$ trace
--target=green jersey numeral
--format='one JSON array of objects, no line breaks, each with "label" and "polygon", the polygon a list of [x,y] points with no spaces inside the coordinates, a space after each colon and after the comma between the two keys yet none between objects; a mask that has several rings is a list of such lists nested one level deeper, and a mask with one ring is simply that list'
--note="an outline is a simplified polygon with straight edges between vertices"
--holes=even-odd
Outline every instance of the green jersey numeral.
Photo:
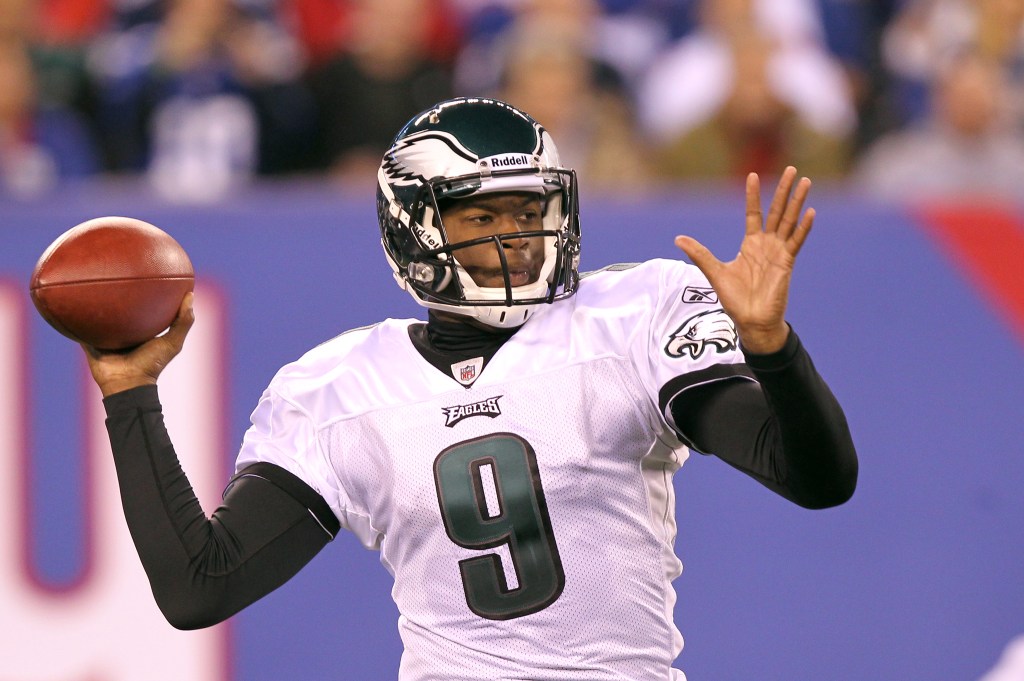
[{"label": "green jersey numeral", "polygon": [[499,556],[494,552],[459,561],[459,565],[468,606],[476,614],[487,619],[506,620],[537,612],[553,603],[561,594],[565,580],[544,497],[534,451],[528,442],[513,433],[497,433],[456,444],[440,453],[434,462],[434,475],[440,508],[446,531],[453,542],[467,549],[482,550],[507,545],[518,585],[511,589]]}]

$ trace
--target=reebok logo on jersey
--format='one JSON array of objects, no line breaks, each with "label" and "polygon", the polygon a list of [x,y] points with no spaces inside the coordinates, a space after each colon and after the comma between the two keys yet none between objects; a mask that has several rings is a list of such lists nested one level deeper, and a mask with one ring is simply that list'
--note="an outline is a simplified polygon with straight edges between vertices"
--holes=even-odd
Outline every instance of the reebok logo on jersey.
[{"label": "reebok logo on jersey", "polygon": [[709,287],[702,287],[688,286],[683,290],[682,298],[683,302],[692,303],[706,303],[713,304],[718,302],[718,296],[714,289]]},{"label": "reebok logo on jersey", "polygon": [[690,317],[675,331],[670,335],[665,351],[668,356],[678,358],[687,355],[694,359],[700,357],[709,346],[721,353],[736,349],[738,345],[738,337],[733,320],[720,309],[715,309]]},{"label": "reebok logo on jersey", "polygon": [[467,418],[474,416],[487,416],[490,418],[494,418],[502,414],[498,402],[498,400],[503,396],[499,395],[475,403],[442,408],[442,411],[446,418],[445,427],[453,427],[458,423]]}]

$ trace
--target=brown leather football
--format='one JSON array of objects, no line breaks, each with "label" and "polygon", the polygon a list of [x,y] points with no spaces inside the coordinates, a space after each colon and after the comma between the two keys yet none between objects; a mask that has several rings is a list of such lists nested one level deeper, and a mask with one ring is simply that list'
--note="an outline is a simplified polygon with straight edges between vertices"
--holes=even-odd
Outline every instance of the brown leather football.
[{"label": "brown leather football", "polygon": [[194,289],[194,270],[187,253],[169,234],[150,224],[133,218],[112,216],[93,219],[77,225],[56,239],[44,252],[35,266],[30,283],[30,295],[38,311],[51,326],[69,338],[103,350],[122,350],[136,346],[161,334],[174,319],[185,294]]}]

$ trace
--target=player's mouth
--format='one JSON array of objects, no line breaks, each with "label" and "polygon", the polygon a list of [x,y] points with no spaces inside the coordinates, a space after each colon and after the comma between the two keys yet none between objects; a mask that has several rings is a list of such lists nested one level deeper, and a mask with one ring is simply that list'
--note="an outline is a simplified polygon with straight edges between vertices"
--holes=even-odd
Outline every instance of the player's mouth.
[{"label": "player's mouth", "polygon": [[[478,285],[491,288],[505,288],[505,272],[500,268],[467,267],[466,271]],[[513,288],[527,285],[536,282],[540,273],[540,267],[531,267],[524,264],[519,264],[508,268],[508,284]]]},{"label": "player's mouth", "polygon": [[509,271],[509,285],[514,288],[532,283],[536,280],[536,275],[529,270],[525,269],[515,269]]}]

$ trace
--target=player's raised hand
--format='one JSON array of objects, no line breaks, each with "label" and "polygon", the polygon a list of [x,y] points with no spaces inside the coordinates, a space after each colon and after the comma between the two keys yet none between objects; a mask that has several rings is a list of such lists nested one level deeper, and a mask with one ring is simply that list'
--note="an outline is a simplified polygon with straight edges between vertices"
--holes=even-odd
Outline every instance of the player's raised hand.
[{"label": "player's raised hand", "polygon": [[756,173],[749,174],[746,183],[746,231],[738,254],[732,261],[722,262],[698,241],[688,236],[676,236],[675,243],[705,275],[716,290],[723,308],[735,322],[743,346],[753,353],[768,353],[781,349],[789,332],[785,317],[790,283],[795,260],[812,227],[815,215],[813,207],[802,211],[812,182],[806,177],[796,181],[797,170],[787,166],[781,177],[766,217],[762,216],[759,179]]},{"label": "player's raised hand", "polygon": [[90,370],[104,397],[138,386],[156,383],[160,374],[170,361],[180,353],[187,335],[194,321],[193,301],[195,295],[189,291],[184,297],[176,317],[166,333],[127,351],[104,352],[83,344]]}]

